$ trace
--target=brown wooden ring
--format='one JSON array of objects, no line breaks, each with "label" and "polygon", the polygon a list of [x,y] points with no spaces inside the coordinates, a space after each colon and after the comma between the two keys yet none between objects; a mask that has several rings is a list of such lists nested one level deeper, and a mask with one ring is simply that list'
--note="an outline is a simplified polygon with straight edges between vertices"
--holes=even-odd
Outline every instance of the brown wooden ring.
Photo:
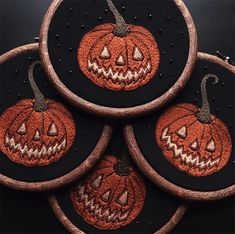
[{"label": "brown wooden ring", "polygon": [[[94,166],[97,161],[104,152],[107,146],[112,134],[112,127],[108,125],[105,125],[102,132],[101,136],[96,145],[89,156],[76,168],[70,172],[62,176],[52,180],[40,182],[29,182],[19,181],[8,177],[4,175],[0,174],[0,184],[16,189],[28,191],[40,191],[53,189],[58,188],[66,184],[70,183],[74,180],[78,178],[85,173],[92,167]],[[1,64],[10,59],[26,51],[34,51],[38,50],[38,43],[33,43],[35,44],[30,44],[18,47],[0,56],[0,64]]]},{"label": "brown wooden ring", "polygon": [[[48,198],[51,207],[52,207],[54,213],[58,219],[69,232],[73,234],[85,234],[85,233],[73,224],[67,217],[61,208],[57,199],[56,196],[52,195]],[[174,214],[168,222],[159,230],[154,233],[157,234],[162,234],[169,233],[180,221],[186,212],[187,210],[187,206],[185,205],[180,205]]]},{"label": "brown wooden ring", "polygon": [[234,73],[235,75],[235,66],[232,65],[224,61],[216,56],[205,53],[199,52],[198,55],[198,60],[207,60],[222,66],[227,69]]},{"label": "brown wooden ring", "polygon": [[53,67],[49,56],[47,40],[48,40],[48,33],[51,21],[56,11],[62,2],[64,0],[54,0],[48,10],[45,16],[41,27],[40,36],[39,49],[41,57],[42,63],[47,74],[50,80],[59,93],[63,94],[64,98],[66,99],[75,106],[87,112],[99,115],[103,117],[109,117],[117,119],[144,115],[160,108],[166,104],[175,97],[175,96],[186,84],[189,79],[197,58],[198,46],[198,42],[196,30],[193,20],[187,8],[182,0],[173,0],[178,7],[182,14],[185,19],[187,26],[189,34],[189,53],[187,62],[185,66],[184,70],[179,78],[173,86],[169,90],[159,97],[145,104],[137,106],[125,108],[115,108],[98,105],[88,101],[78,96],[68,89],[61,81]]},{"label": "brown wooden ring", "polygon": [[[144,156],[141,152],[135,137],[132,125],[129,125],[124,128],[124,132],[125,138],[130,154],[142,172],[153,182],[159,186],[166,191],[172,194],[181,198],[186,199],[201,201],[216,200],[222,199],[230,196],[235,195],[235,184],[227,188],[215,191],[207,192],[195,191],[186,189],[176,185],[167,180],[155,171],[147,161]],[[213,62],[224,67],[229,70],[235,74],[235,67],[215,56],[204,53],[198,53],[198,60],[205,60]]]}]

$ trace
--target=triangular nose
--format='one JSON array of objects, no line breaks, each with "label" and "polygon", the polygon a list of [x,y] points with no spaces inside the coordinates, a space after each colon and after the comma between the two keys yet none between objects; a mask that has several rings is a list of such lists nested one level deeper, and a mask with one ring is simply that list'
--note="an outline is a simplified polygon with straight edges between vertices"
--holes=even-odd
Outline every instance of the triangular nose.
[{"label": "triangular nose", "polygon": [[198,150],[199,146],[198,141],[196,140],[194,141],[190,144],[190,148],[193,150]]},{"label": "triangular nose", "polygon": [[120,54],[117,59],[116,62],[117,65],[120,66],[124,66],[126,64],[125,61],[125,60],[122,54]]},{"label": "triangular nose", "polygon": [[109,190],[105,192],[102,196],[102,200],[106,202],[108,201],[111,193],[111,191]]},{"label": "triangular nose", "polygon": [[40,134],[38,130],[37,130],[34,136],[33,140],[38,141],[40,138]]}]

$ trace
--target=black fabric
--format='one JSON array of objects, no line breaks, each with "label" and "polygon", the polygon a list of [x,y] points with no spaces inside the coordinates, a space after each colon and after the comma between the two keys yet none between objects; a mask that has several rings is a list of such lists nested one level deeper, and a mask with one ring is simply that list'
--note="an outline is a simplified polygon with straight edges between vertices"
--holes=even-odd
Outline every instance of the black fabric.
[{"label": "black fabric", "polygon": [[[174,198],[160,190],[154,185],[150,182],[144,178],[147,191],[144,206],[141,212],[137,218],[130,224],[126,226],[119,229],[113,230],[100,230],[85,222],[78,214],[73,206],[69,196],[69,189],[64,189],[56,193],[56,196],[63,211],[72,223],[74,224],[83,231],[87,233],[108,233],[112,234],[117,233],[121,234],[124,233],[144,233],[153,233],[161,228],[173,215],[180,204],[180,201]],[[128,156],[128,151],[125,145],[120,126],[118,127],[114,133],[108,148],[107,149],[106,154],[111,154],[121,159],[123,155]],[[132,166],[138,171],[138,170],[131,161]]]},{"label": "black fabric", "polygon": [[[107,14],[104,10],[109,8],[105,0],[101,0],[84,0],[74,1],[65,0],[61,4],[53,16],[48,33],[48,47],[50,59],[55,70],[61,81],[73,92],[84,99],[96,104],[112,107],[129,107],[144,104],[159,97],[169,89],[178,79],[185,67],[189,52],[189,39],[188,30],[184,19],[180,11],[176,5],[172,0],[150,1],[146,4],[146,1],[138,0],[132,1],[121,0],[113,2],[120,11],[127,23],[143,26],[149,30],[155,38],[161,51],[161,56],[160,67],[154,78],[148,84],[131,91],[113,91],[99,87],[87,78],[81,71],[77,61],[77,51],[83,36],[97,25],[105,23],[115,23],[114,17],[109,9]],[[86,28],[81,28],[82,24]],[[151,13],[152,17],[148,17]],[[98,19],[102,16],[102,20]],[[125,10],[122,10],[123,5]]]},{"label": "black fabric", "polygon": [[199,60],[196,65],[196,67],[189,82],[185,88],[173,102],[159,112],[153,114],[147,118],[141,119],[134,123],[134,130],[137,141],[141,151],[152,167],[162,176],[175,184],[188,189],[203,191],[210,191],[222,189],[234,184],[235,182],[235,152],[234,147],[228,164],[220,171],[211,175],[203,177],[194,177],[180,171],[166,160],[155,141],[155,131],[156,123],[161,114],[169,107],[179,103],[191,103],[201,107],[200,84],[203,77],[208,73],[217,75],[221,81],[216,85],[211,85],[210,79],[207,86],[208,94],[208,99],[210,103],[211,113],[215,115],[226,124],[231,135],[233,144],[235,144],[234,131],[234,97],[235,77],[233,73],[221,66],[211,62],[203,60]]},{"label": "black fabric", "polygon": [[[59,102],[65,105],[72,115],[74,119],[76,127],[76,134],[73,145],[67,153],[58,161],[47,166],[33,167],[27,167],[13,162],[0,151],[0,172],[4,175],[14,179],[29,182],[36,182],[45,181],[57,178],[66,174],[81,164],[90,154],[96,145],[98,140],[99,140],[103,129],[103,123],[96,119],[90,117],[81,113],[64,101],[55,91],[51,86],[43,70],[40,66],[35,66],[34,77],[36,82],[46,99],[48,98]],[[38,52],[28,51],[9,60],[2,64],[0,72],[1,76],[0,84],[1,88],[0,109],[0,114],[9,107],[16,104],[16,102],[23,99],[34,98],[34,96],[27,77],[29,67],[34,61],[39,60]]]},{"label": "black fabric", "polygon": [[[40,234],[44,233],[51,234],[70,234],[55,217],[52,210],[48,204],[46,195],[42,194],[18,191],[10,189],[4,186],[0,186],[1,213],[0,232],[5,234],[9,233]],[[213,54],[217,49],[235,60],[234,28],[232,24],[234,16],[234,12],[235,0],[220,1],[206,0],[184,0],[194,18],[197,28],[200,44],[200,51],[206,51]],[[38,35],[39,29],[43,15],[51,3],[51,0],[9,0],[5,1],[0,1],[1,17],[1,21],[0,54],[1,54],[19,45],[32,42],[33,37]],[[219,201],[206,203],[193,203],[182,220],[174,229],[172,233],[203,234],[208,233],[235,233],[235,229],[234,222],[235,218],[234,205],[234,197]],[[136,0],[127,0],[124,2],[134,1]],[[0,97],[3,91],[1,88]],[[147,4],[150,1],[146,0]],[[143,234],[146,232],[142,230]]]}]

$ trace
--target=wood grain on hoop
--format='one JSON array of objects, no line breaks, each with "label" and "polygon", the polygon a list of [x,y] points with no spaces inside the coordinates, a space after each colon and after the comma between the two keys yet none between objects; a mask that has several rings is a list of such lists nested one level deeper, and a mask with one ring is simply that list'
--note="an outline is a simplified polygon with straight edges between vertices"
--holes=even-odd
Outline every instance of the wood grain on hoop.
[{"label": "wood grain on hoop", "polygon": [[[235,195],[235,184],[224,189],[219,190],[215,191],[205,192],[199,191],[195,191],[180,187],[167,180],[154,170],[151,166],[147,161],[141,151],[136,140],[134,132],[132,125],[127,125],[124,129],[124,133],[126,142],[131,155],[133,159],[136,163],[142,172],[153,182],[161,187],[161,188],[170,193],[184,199],[196,200],[200,201],[217,200],[225,198],[230,196]],[[219,65],[229,70],[235,74],[235,67],[215,56],[204,53],[198,53],[198,60],[205,60],[210,61]]]},{"label": "wood grain on hoop", "polygon": [[[23,190],[35,191],[39,191],[53,189],[58,188],[64,185],[69,183],[78,178],[89,170],[93,166],[94,166],[97,161],[103,153],[107,146],[112,134],[112,127],[108,125],[105,125],[102,131],[101,136],[96,145],[93,149],[91,153],[80,165],[70,172],[62,176],[52,180],[40,182],[29,182],[19,181],[6,176],[0,173],[0,184],[13,188]],[[18,47],[0,56],[0,64],[1,64],[14,57],[25,52],[32,51],[38,51],[38,43],[33,43],[35,44],[30,44]]]},{"label": "wood grain on hoop", "polygon": [[120,108],[108,107],[95,104],[84,99],[78,96],[66,87],[61,81],[53,67],[50,58],[48,48],[48,33],[51,21],[56,11],[60,5],[64,0],[54,0],[48,10],[45,16],[41,27],[40,36],[39,49],[41,56],[42,61],[45,70],[48,75],[50,80],[57,90],[60,93],[70,102],[77,107],[88,112],[100,115],[101,116],[115,118],[124,118],[138,116],[146,114],[151,112],[161,107],[171,100],[186,84],[190,76],[196,61],[197,57],[198,43],[197,39],[197,35],[194,23],[192,18],[187,8],[182,0],[173,0],[181,12],[185,20],[188,29],[189,35],[189,53],[187,61],[184,70],[179,78],[173,86],[169,90],[159,97],[145,104],[137,106],[125,108]]},{"label": "wood grain on hoop", "polygon": [[[82,230],[77,227],[70,221],[61,208],[58,201],[56,197],[57,196],[53,196],[53,195],[49,197],[49,202],[56,216],[59,220],[70,233],[75,234],[85,234]],[[184,215],[187,209],[187,206],[185,205],[180,205],[174,214],[168,222],[159,230],[154,233],[157,234],[162,234],[169,233],[180,221]]]}]

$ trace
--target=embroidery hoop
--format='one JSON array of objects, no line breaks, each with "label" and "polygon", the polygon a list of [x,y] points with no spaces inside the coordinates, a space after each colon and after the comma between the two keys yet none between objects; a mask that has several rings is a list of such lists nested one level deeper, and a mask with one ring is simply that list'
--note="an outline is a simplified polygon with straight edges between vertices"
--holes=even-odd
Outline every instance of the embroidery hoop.
[{"label": "embroidery hoop", "polygon": [[173,0],[181,12],[184,18],[187,25],[189,36],[189,53],[187,61],[184,70],[181,75],[175,83],[170,89],[163,94],[157,98],[145,104],[137,106],[124,108],[120,108],[110,107],[95,104],[84,99],[80,97],[74,93],[68,88],[62,82],[54,69],[50,59],[48,48],[48,34],[50,25],[53,17],[56,11],[59,7],[63,0],[54,0],[48,10],[44,18],[41,28],[40,35],[39,50],[41,55],[42,63],[47,74],[50,80],[59,93],[60,93],[71,103],[78,108],[90,113],[99,115],[103,117],[118,118],[118,119],[143,115],[149,113],[162,107],[174,97],[186,84],[189,78],[195,64],[197,57],[198,44],[197,37],[196,29],[192,18],[187,8],[182,0]]},{"label": "embroidery hoop", "polygon": [[[231,196],[235,194],[235,184],[228,187],[220,190],[207,192],[195,191],[184,188],[177,185],[171,182],[163,177],[153,169],[151,165],[147,161],[141,151],[136,140],[133,127],[132,125],[125,125],[124,132],[125,138],[130,154],[132,158],[143,173],[153,182],[158,185],[164,190],[180,198],[193,200],[200,201],[217,200],[225,198]],[[229,70],[235,74],[235,67],[231,65],[219,58],[215,56],[208,54],[199,52],[198,55],[198,60],[205,60],[210,61],[223,67]]]},{"label": "embroidery hoop", "polygon": [[[20,190],[31,191],[40,191],[58,188],[66,184],[71,183],[75,179],[87,172],[87,170],[91,168],[101,156],[107,146],[112,134],[112,127],[106,124],[103,128],[100,138],[97,142],[96,146],[93,149],[90,155],[77,167],[75,169],[64,175],[55,179],[50,180],[41,182],[26,182],[13,179],[0,173],[0,183],[8,187]],[[29,51],[38,51],[38,43],[34,43],[32,44],[24,45],[11,50],[0,56],[0,64],[1,64],[16,56]]]},{"label": "embroidery hoop", "polygon": [[[69,232],[76,234],[86,234],[83,231],[73,224],[65,214],[61,208],[57,199],[56,196],[52,195],[48,198],[51,207],[54,213],[58,219]],[[187,206],[185,205],[180,205],[169,221],[159,230],[154,233],[156,234],[160,234],[169,233],[180,221],[184,215],[187,210]]]}]

